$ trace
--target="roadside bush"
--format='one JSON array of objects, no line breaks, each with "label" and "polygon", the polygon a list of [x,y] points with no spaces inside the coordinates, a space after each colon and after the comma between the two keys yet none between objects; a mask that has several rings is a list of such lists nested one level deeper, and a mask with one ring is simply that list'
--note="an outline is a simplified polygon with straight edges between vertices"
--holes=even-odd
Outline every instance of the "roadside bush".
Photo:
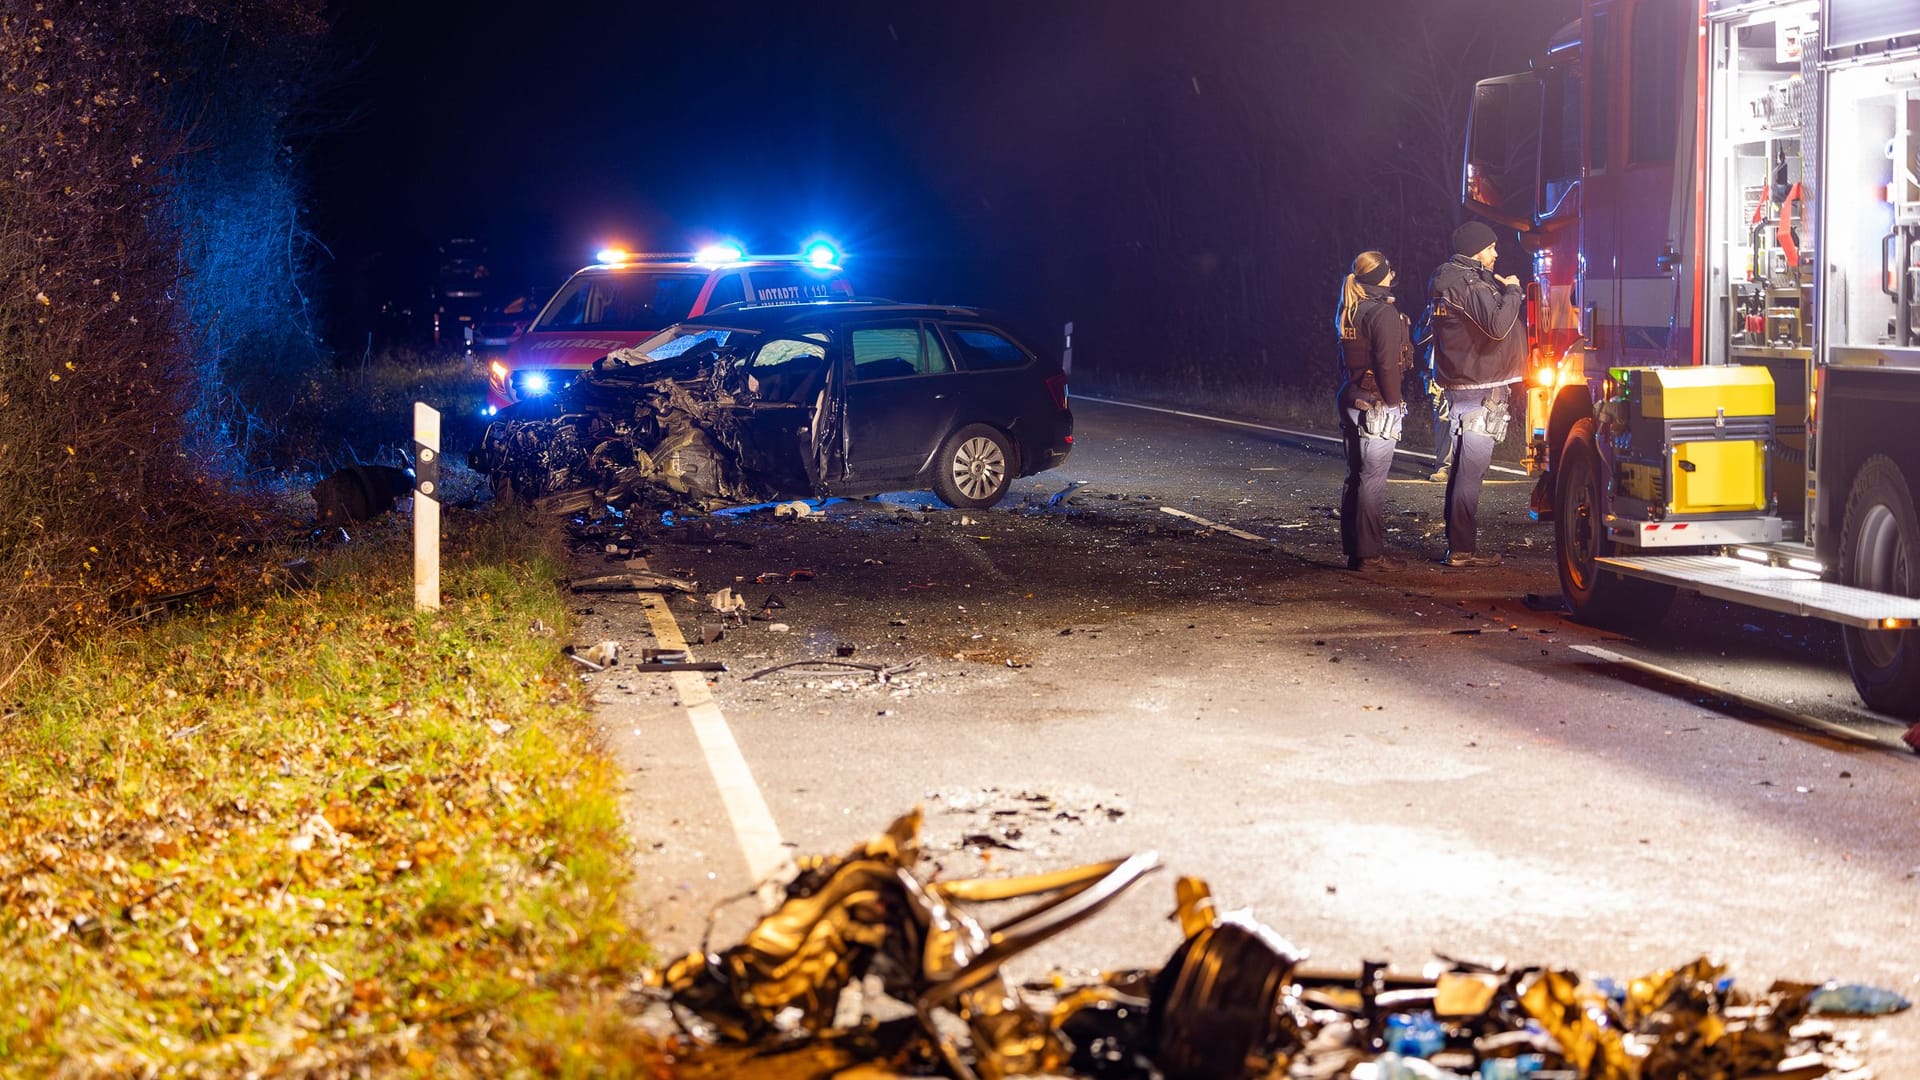
[{"label": "roadside bush", "polygon": [[[181,240],[183,214],[210,230],[221,217],[213,202],[198,198],[196,161],[218,143],[218,133],[191,125],[186,58],[215,52],[195,37],[218,29],[230,54],[298,27],[309,0],[115,0],[51,0],[0,12],[0,357],[0,690],[36,649],[111,620],[117,603],[214,577],[256,541],[267,520],[262,503],[235,488],[228,430],[200,402],[218,399],[231,363],[211,371],[195,359],[224,316],[179,300],[205,285]],[[258,273],[289,277],[284,260],[276,266],[235,266],[226,278]]]}]

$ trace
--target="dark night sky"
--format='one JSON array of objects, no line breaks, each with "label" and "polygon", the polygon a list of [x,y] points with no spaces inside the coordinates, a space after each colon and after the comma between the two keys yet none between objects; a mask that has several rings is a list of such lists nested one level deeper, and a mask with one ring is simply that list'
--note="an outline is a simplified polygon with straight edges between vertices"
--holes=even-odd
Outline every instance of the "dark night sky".
[{"label": "dark night sky", "polygon": [[[1050,290],[1077,264],[1151,244],[1131,232],[1159,230],[1223,252],[1269,230],[1256,205],[1235,207],[1234,187],[1255,143],[1284,139],[1279,121],[1345,109],[1375,141],[1394,123],[1394,64],[1380,62],[1379,38],[1425,19],[1499,26],[1506,38],[1476,52],[1479,66],[1515,67],[1576,9],[1571,0],[1388,0],[1348,5],[1312,0],[1210,0],[1192,5],[1104,0],[939,5],[738,1],[717,5],[594,2],[502,5],[338,0],[331,12],[342,66],[324,100],[337,129],[312,143],[316,233],[333,253],[337,296],[352,278],[381,278],[384,291],[423,288],[436,240],[466,234],[487,242],[501,277],[550,288],[605,242],[680,251],[722,234],[761,250],[794,250],[815,229],[841,240],[859,286],[909,297],[1007,304],[1011,293]],[[1493,73],[1462,59],[1460,84]],[[1264,156],[1285,162],[1294,151],[1282,145]]]}]

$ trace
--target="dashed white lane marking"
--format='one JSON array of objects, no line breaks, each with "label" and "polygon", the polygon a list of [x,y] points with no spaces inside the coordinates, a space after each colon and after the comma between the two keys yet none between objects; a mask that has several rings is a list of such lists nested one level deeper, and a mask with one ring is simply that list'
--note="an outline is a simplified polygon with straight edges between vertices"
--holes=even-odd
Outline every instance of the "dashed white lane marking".
[{"label": "dashed white lane marking", "polygon": [[[1085,395],[1075,393],[1073,399],[1155,412],[1227,425],[1277,433],[1295,437],[1341,444],[1344,440],[1335,436],[1219,417],[1200,413]],[[1432,452],[1396,448],[1396,454],[1431,460]],[[1527,476],[1524,470],[1490,464],[1489,470],[1520,476]]]},{"label": "dashed white lane marking", "polygon": [[1259,536],[1252,533],[1211,521],[1180,509],[1164,506],[1159,508],[1161,512],[1193,522],[1211,530],[1217,531],[1240,538],[1261,543],[1273,543],[1269,538]]},{"label": "dashed white lane marking", "polygon": [[[770,911],[779,897],[775,881],[784,878],[792,867],[791,858],[764,797],[718,705],[714,701],[703,672],[671,672],[669,676],[690,721],[715,780],[747,866],[749,880],[760,886],[762,906]],[[643,611],[661,649],[684,649],[688,646],[663,598],[650,594],[642,596]]]}]

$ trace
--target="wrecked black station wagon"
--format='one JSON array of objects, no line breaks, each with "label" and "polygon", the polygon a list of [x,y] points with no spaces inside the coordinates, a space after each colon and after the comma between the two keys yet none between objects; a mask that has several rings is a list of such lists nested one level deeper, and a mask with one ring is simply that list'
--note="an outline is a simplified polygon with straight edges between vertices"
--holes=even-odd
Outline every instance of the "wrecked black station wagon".
[{"label": "wrecked black station wagon", "polygon": [[929,487],[953,507],[986,508],[1001,501],[1013,480],[1059,466],[1071,452],[1072,426],[1065,373],[977,310],[875,301],[847,301],[792,305],[734,306],[671,327],[636,346],[611,352],[561,392],[515,405],[501,412],[468,460],[499,491],[562,513],[605,505],[684,505],[707,509],[780,497],[861,496]]}]

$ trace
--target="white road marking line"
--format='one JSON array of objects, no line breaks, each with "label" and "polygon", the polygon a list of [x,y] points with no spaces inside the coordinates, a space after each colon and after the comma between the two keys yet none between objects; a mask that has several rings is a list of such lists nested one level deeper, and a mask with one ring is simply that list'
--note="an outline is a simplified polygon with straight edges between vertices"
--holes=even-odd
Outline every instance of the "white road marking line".
[{"label": "white road marking line", "polygon": [[[1199,413],[1074,393],[1071,399],[1138,409],[1240,427],[1283,434],[1296,437],[1343,444],[1342,438],[1324,434],[1236,420]],[[1432,461],[1432,452],[1396,448],[1396,454]],[[1524,470],[1490,464],[1490,470],[1524,477],[1528,475]]]},{"label": "white road marking line", "polygon": [[1672,669],[1664,667],[1591,645],[1573,645],[1572,650],[1607,662],[1638,670],[1756,710],[1784,721],[1862,745],[1890,748],[1893,744],[1872,734],[1795,711],[1766,700],[1722,687]]},{"label": "white road marking line", "polygon": [[[779,900],[779,887],[775,882],[784,878],[795,868],[764,797],[718,705],[714,701],[703,672],[671,672],[669,676],[692,725],[715,780],[745,860],[750,881],[760,886],[760,897],[764,910],[771,910]],[[687,644],[662,596],[647,593],[642,600],[643,609],[661,649],[687,649]]]},{"label": "white road marking line", "polygon": [[1211,530],[1222,532],[1239,538],[1262,543],[1274,543],[1271,539],[1208,520],[1180,509],[1164,506],[1159,508],[1161,512],[1191,521]]}]

